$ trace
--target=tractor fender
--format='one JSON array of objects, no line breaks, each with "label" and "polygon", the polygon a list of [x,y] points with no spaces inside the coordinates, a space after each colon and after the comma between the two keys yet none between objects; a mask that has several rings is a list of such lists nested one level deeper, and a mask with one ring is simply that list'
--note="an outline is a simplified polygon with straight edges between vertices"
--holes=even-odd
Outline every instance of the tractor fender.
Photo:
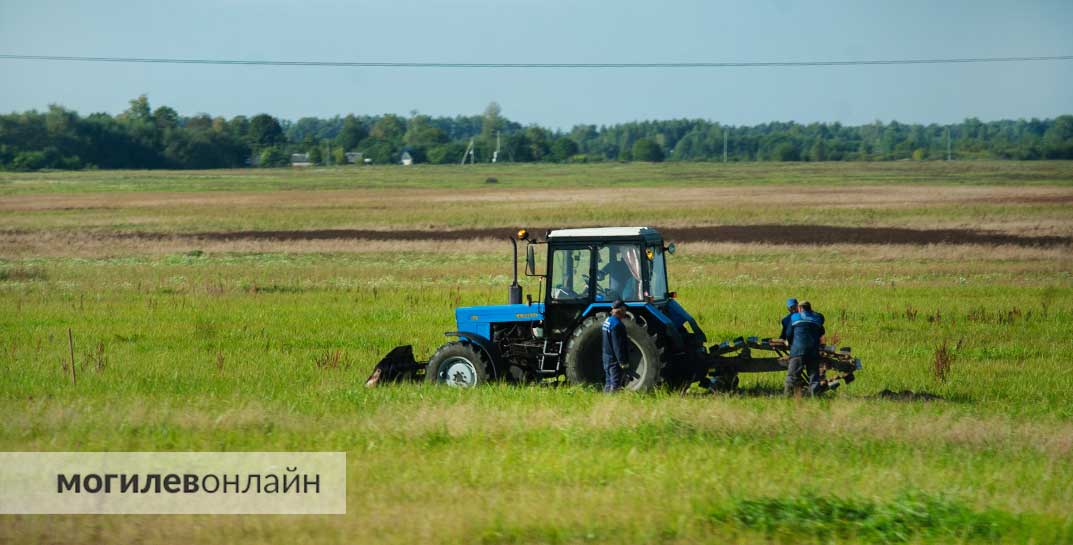
[{"label": "tractor fender", "polygon": [[501,367],[502,363],[501,356],[497,347],[490,341],[482,336],[475,333],[462,331],[451,331],[445,333],[445,336],[452,337],[458,337],[464,342],[472,343],[481,349],[489,359],[492,365],[493,379],[497,379],[498,371]]},{"label": "tractor fender", "polygon": [[[643,310],[663,325],[663,331],[671,341],[672,345],[675,349],[680,350],[684,345],[684,339],[673,319],[651,303],[639,302],[626,302],[629,311],[636,312]],[[583,317],[588,317],[600,311],[609,312],[611,304],[602,302],[589,305],[582,314]],[[679,306],[683,313],[686,312]]]}]

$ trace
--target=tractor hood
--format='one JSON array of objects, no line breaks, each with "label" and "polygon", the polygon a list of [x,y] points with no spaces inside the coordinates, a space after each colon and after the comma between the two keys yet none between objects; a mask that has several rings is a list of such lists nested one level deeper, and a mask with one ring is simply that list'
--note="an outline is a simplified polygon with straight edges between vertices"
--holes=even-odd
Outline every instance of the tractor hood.
[{"label": "tractor hood", "polygon": [[473,333],[488,339],[491,337],[491,323],[535,322],[543,319],[544,306],[541,302],[532,304],[498,305],[463,307],[457,308],[455,312],[458,331]]}]

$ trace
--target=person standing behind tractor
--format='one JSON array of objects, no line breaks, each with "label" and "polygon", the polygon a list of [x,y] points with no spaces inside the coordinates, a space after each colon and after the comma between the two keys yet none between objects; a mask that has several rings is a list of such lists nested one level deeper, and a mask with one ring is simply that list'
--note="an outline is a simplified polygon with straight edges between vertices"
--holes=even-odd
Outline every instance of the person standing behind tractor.
[{"label": "person standing behind tractor", "polygon": [[624,322],[626,318],[626,304],[621,300],[615,300],[611,307],[611,314],[605,321],[602,327],[603,350],[602,355],[605,378],[604,392],[615,392],[623,387],[623,373],[622,368],[628,361],[628,337]]},{"label": "person standing behind tractor", "polygon": [[795,395],[800,387],[800,376],[803,370],[807,372],[808,378],[809,393],[814,396],[819,395],[828,388],[822,381],[819,371],[821,339],[825,333],[823,314],[813,312],[810,302],[802,301],[798,306],[798,311],[791,315],[790,329],[787,341],[790,345],[789,362],[784,391],[785,395]]}]

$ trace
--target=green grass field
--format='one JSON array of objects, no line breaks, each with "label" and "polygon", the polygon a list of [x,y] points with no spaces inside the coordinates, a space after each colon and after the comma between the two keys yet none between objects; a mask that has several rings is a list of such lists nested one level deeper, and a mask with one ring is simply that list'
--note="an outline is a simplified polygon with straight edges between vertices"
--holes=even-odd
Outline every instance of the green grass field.
[{"label": "green grass field", "polygon": [[[780,542],[1073,543],[1073,246],[735,243],[716,241],[683,243],[668,265],[672,288],[713,339],[774,334],[787,296],[807,297],[828,317],[828,331],[865,360],[857,381],[824,400],[783,400],[777,374],[744,376],[740,395],[663,392],[606,396],[585,389],[493,386],[467,391],[411,385],[366,390],[361,383],[382,354],[397,344],[411,344],[426,358],[453,328],[453,307],[505,302],[510,273],[509,242],[438,240],[436,232],[454,228],[570,225],[647,224],[662,226],[784,224],[984,230],[1020,236],[1073,237],[1073,164],[1057,163],[916,163],[722,166],[715,164],[447,167],[204,172],[115,172],[0,174],[0,410],[0,449],[11,451],[146,451],[339,450],[348,452],[348,503],[346,516],[0,516],[0,543],[311,543],[753,543]],[[196,235],[212,231],[343,229],[428,230],[424,240],[221,240]],[[938,401],[892,400],[877,395],[885,390],[933,394]],[[67,328],[74,333],[77,385],[69,380]],[[936,368],[936,351],[944,345],[954,354],[945,373]]]}]

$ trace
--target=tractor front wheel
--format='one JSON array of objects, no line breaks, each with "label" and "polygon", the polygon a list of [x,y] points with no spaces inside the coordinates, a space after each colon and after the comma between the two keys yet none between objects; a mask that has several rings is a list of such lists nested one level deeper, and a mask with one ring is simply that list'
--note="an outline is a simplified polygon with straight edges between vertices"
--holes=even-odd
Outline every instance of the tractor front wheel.
[{"label": "tractor front wheel", "polygon": [[444,384],[449,386],[466,388],[476,386],[490,380],[491,373],[490,369],[491,365],[481,350],[472,344],[458,341],[453,341],[441,346],[431,358],[429,362],[426,374],[426,380],[432,384]]}]

